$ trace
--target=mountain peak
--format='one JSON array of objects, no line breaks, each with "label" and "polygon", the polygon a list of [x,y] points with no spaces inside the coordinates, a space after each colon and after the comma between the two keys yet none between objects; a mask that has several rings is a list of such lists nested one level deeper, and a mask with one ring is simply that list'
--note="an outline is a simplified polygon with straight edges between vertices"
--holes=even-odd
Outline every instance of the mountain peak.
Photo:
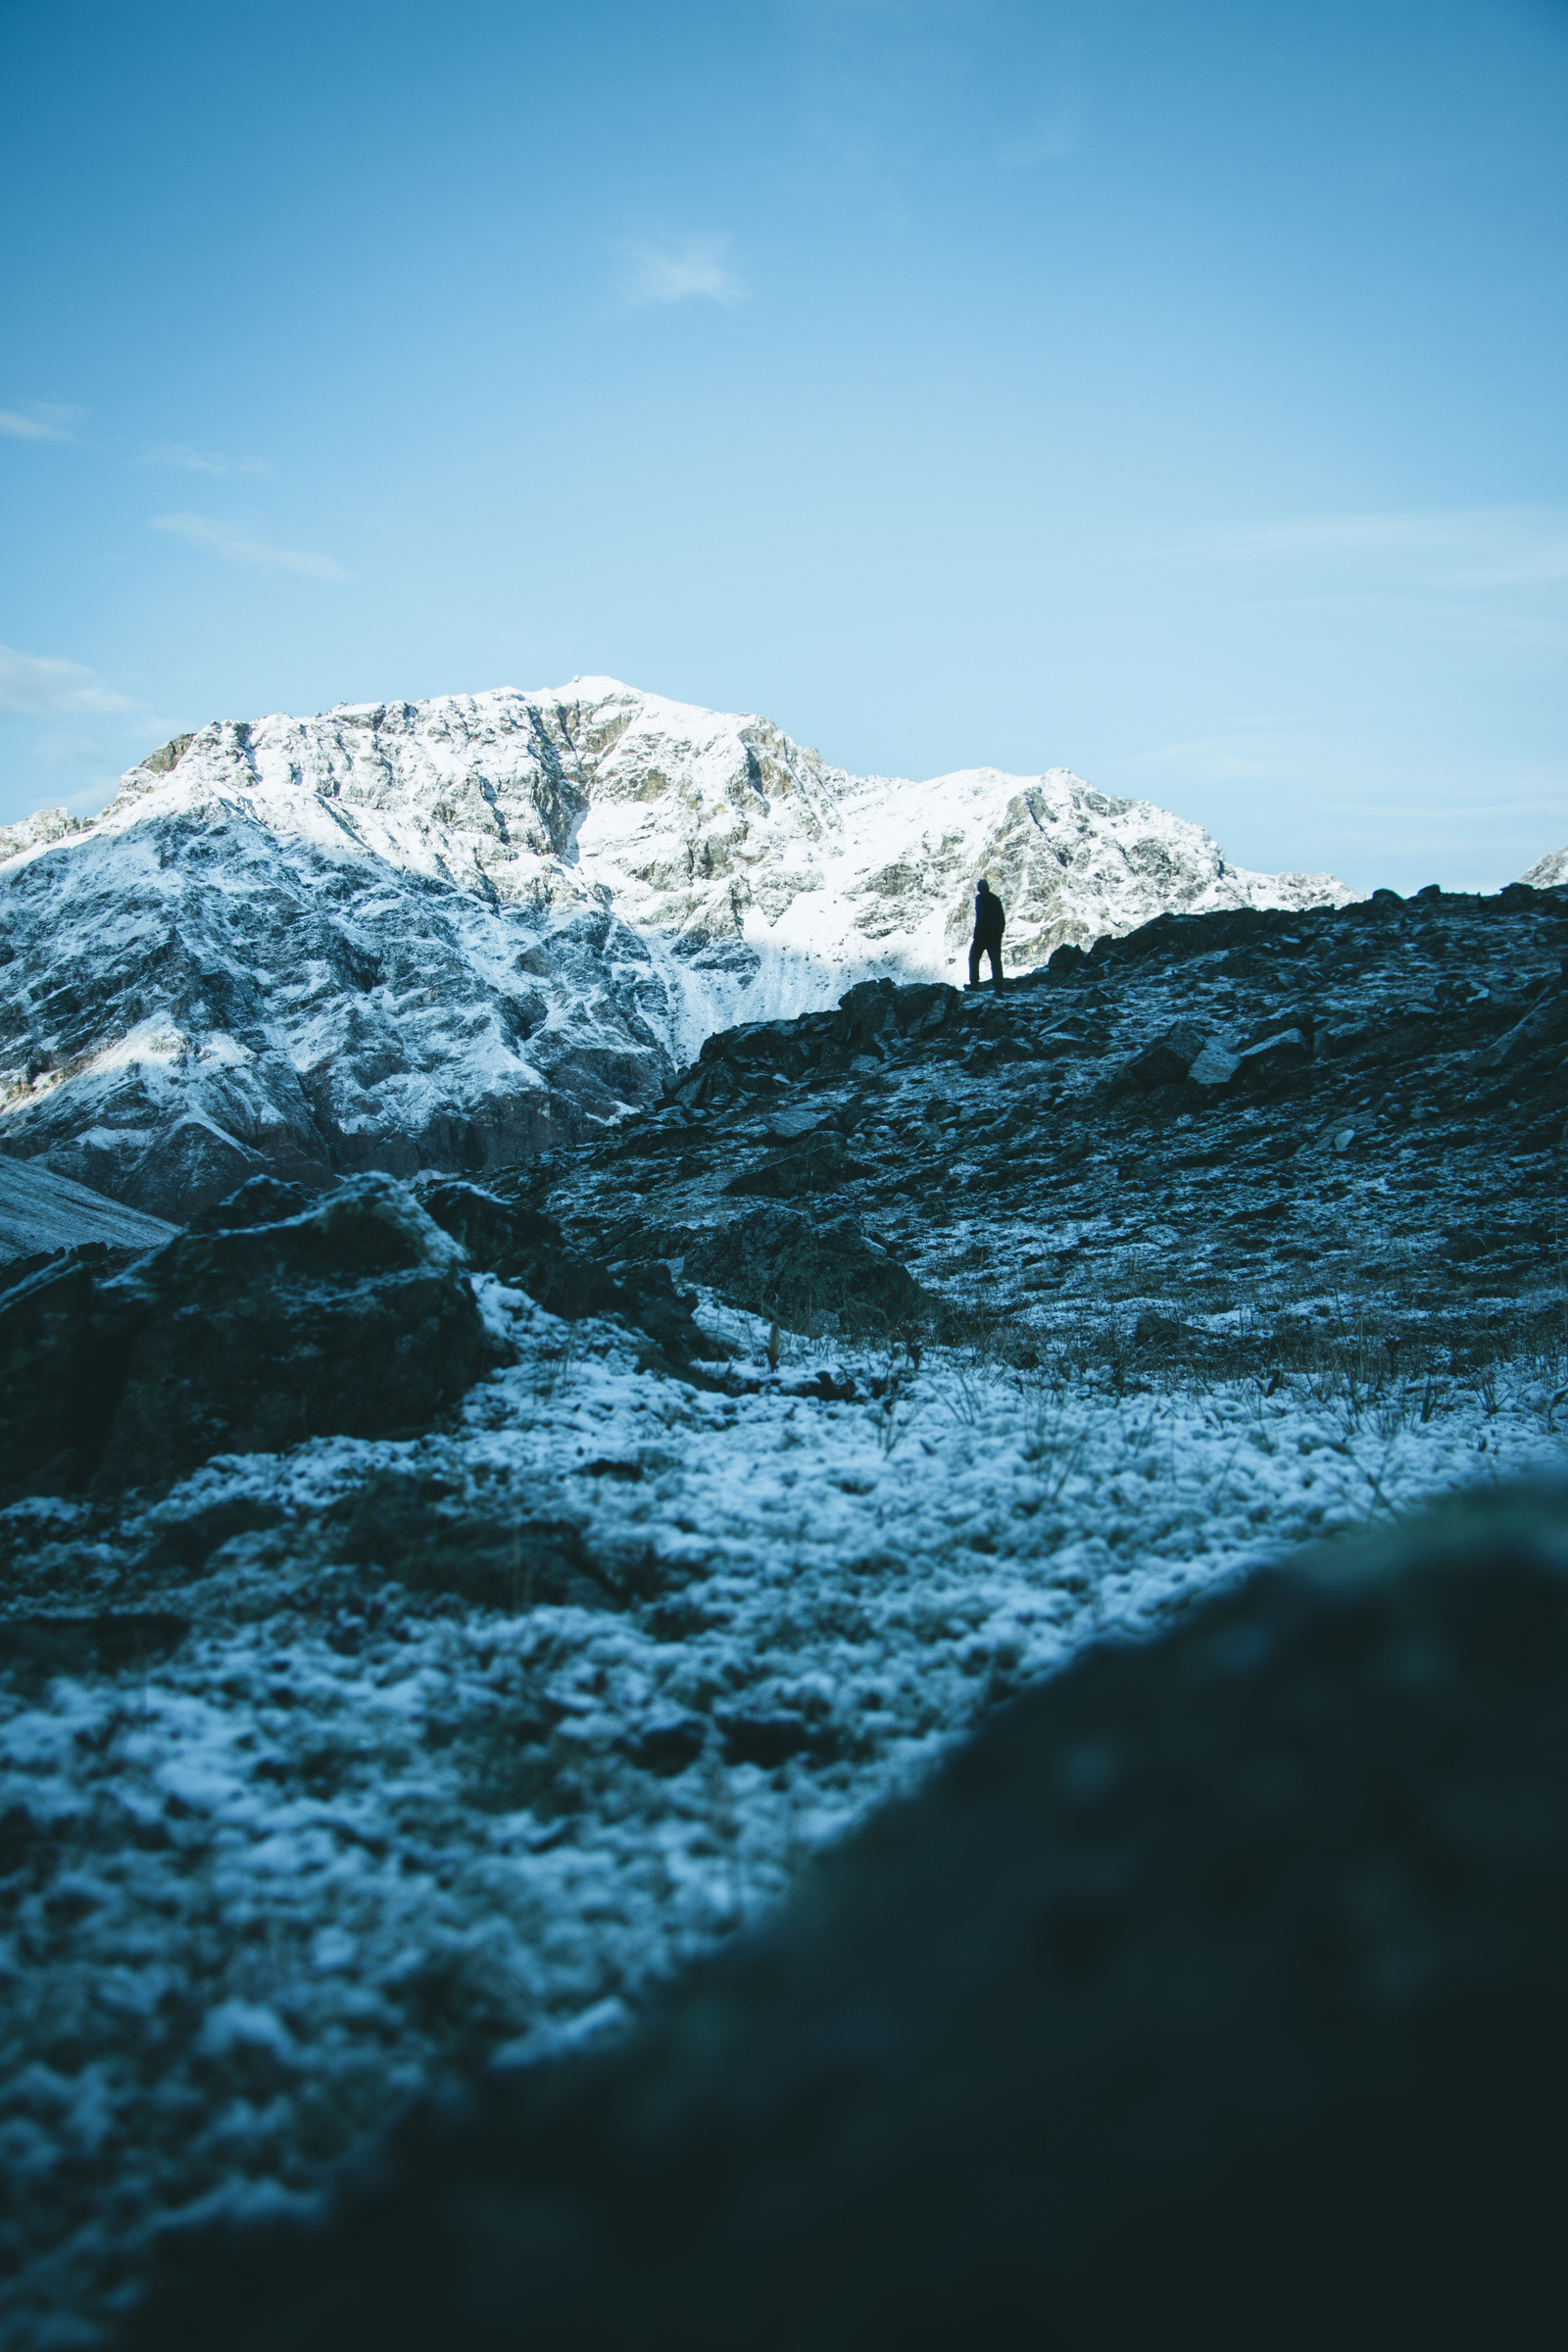
[{"label": "mountain peak", "polygon": [[1351,894],[1331,875],[1263,876],[1231,866],[1206,831],[1147,803],[1103,795],[1063,767],[1023,778],[985,765],[927,780],[850,776],[760,715],[711,711],[595,675],[556,688],[341,705],[316,715],[215,721],[149,754],[96,819],[37,818],[0,838],[0,875],[16,956],[0,976],[8,1010],[3,1144],[155,1214],[180,1217],[262,1167],[326,1184],[354,1167],[481,1166],[536,1150],[650,1100],[715,1029],[830,1006],[856,981],[961,976],[976,876],[986,872],[1006,906],[1009,969],[1037,967],[1059,945],[1126,931],[1165,910],[1342,905]]}]

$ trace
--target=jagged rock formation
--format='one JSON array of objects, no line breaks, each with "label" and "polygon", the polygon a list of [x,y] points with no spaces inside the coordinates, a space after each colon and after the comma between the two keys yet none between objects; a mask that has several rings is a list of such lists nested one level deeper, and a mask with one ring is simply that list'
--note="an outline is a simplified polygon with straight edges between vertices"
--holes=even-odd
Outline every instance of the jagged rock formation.
[{"label": "jagged rock formation", "polygon": [[211,725],[151,755],[101,816],[80,824],[55,810],[0,835],[6,948],[0,962],[0,1142],[148,1213],[182,1219],[257,1172],[322,1187],[355,1170],[478,1172],[593,1132],[652,1099],[712,1030],[830,1004],[858,978],[951,975],[964,941],[975,872],[988,869],[1009,906],[1008,955],[1027,969],[1061,944],[1127,930],[1164,908],[1335,904],[1348,895],[1331,876],[1259,876],[1229,866],[1206,832],[1145,804],[1109,799],[1060,769],[1031,780],[981,769],[920,783],[849,777],[764,721],[696,710],[597,679],[550,695],[496,694]]},{"label": "jagged rock formation", "polygon": [[329,2228],[231,2242],[141,2313],[124,2341],[161,2352],[422,2352],[431,2345],[718,2352],[743,2334],[762,2352],[944,2352],[957,2341],[1108,2348],[1544,2344],[1560,2325],[1561,2108],[1568,2091],[1568,1588],[1562,1494],[1427,1525],[1360,1554],[1261,1576],[1152,1644],[1100,1649],[986,1728],[917,1802],[882,1817],[765,1936],[699,1976],[628,2052],[531,2074],[406,2124],[374,2188],[347,2196]]}]

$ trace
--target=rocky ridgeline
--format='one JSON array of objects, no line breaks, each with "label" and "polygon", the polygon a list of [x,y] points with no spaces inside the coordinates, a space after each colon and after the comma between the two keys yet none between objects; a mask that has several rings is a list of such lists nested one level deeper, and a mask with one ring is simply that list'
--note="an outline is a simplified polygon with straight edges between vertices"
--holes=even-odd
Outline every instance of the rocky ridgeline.
[{"label": "rocky ridgeline", "polygon": [[919,1318],[896,1285],[845,1276],[842,1237],[851,1230],[971,1330],[983,1325],[1022,1358],[1072,1337],[1129,1373],[1177,1349],[1229,1347],[1241,1334],[1276,1360],[1317,1324],[1368,1316],[1365,1345],[1485,1346],[1488,1328],[1560,1286],[1561,1142],[1568,1102],[1568,896],[1515,885],[1493,899],[1429,892],[1406,904],[1391,893],[1340,909],[1165,916],[1084,954],[1070,947],[1002,994],[873,984],[851,991],[837,1011],[712,1037],[662,1106],[591,1151],[547,1155],[527,1177],[531,1198],[613,1260],[658,1258],[761,1311],[830,1324],[840,1308],[894,1335]]},{"label": "rocky ridgeline", "polygon": [[921,783],[847,776],[762,719],[704,711],[603,680],[580,680],[553,695],[499,693],[213,725],[172,742],[128,774],[110,808],[84,823],[55,811],[0,833],[0,1146],[151,1215],[182,1223],[259,1173],[319,1189],[363,1171],[483,1173],[554,1143],[585,1140],[653,1100],[711,1031],[831,1004],[859,977],[946,975],[960,962],[976,873],[989,869],[1009,906],[1013,959],[1034,966],[1061,944],[1128,930],[1163,908],[1332,904],[1349,895],[1329,875],[1255,875],[1230,865],[1206,832],[1147,804],[1111,799],[1059,769],[1029,779],[979,769]]}]

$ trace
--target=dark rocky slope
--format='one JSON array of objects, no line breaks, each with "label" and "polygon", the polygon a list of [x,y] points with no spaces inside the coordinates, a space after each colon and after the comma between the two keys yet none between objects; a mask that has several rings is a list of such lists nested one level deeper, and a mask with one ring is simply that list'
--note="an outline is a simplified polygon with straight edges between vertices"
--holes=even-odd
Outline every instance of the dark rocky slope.
[{"label": "dark rocky slope", "polygon": [[[1070,949],[1002,994],[865,984],[835,1011],[711,1037],[662,1107],[595,1147],[546,1155],[513,1180],[613,1260],[661,1259],[788,1322],[834,1316],[849,1233],[897,1261],[969,1332],[985,1331],[1020,1355],[1054,1346],[1111,1362],[1121,1378],[1181,1355],[1244,1354],[1266,1366],[1306,1360],[1331,1338],[1382,1365],[1420,1350],[1438,1367],[1518,1334],[1560,1270],[1561,1136],[1568,1103],[1568,895],[1514,886],[1492,900],[1432,892],[1404,904],[1390,893],[1343,909],[1167,916],[1082,955]],[[918,1321],[913,1291],[887,1277],[859,1296],[858,1311],[895,1335]],[[782,1280],[758,1265],[770,1230],[796,1251]],[[818,1261],[817,1297],[801,1250]]]},{"label": "dark rocky slope", "polygon": [[1546,2344],[1557,2336],[1568,2003],[1568,1560],[1562,1496],[1431,1524],[1371,1553],[1262,1576],[1152,1645],[1097,1651],[982,1731],[919,1801],[887,1815],[823,1873],[771,1934],[702,1974],[625,2055],[535,2073],[405,2127],[376,2188],[351,2196],[319,2234],[227,2247],[146,2309],[126,2341],[170,2352],[407,2352],[442,2344],[715,2351],[741,2335],[763,2352],[900,2352],[963,2342],[1092,2347]]},{"label": "dark rocky slope", "polygon": [[787,1891],[815,1850],[1098,1634],[1164,1630],[1209,1587],[1317,1531],[1406,1514],[1425,1496],[1561,1456],[1565,1363],[1557,1235],[1568,900],[1523,891],[1299,915],[1161,922],[1004,993],[862,987],[832,1012],[727,1032],[677,1077],[664,1103],[585,1146],[465,1178],[362,1176],[316,1202],[264,1179],[126,1271],[83,1250],[0,1290],[0,1378],[24,1498],[0,1510],[0,1907],[14,1967],[0,2007],[0,2330],[32,2350],[127,2310],[172,2215],[310,2194],[422,2083],[514,2062],[607,2010],[640,2012],[653,1986]]}]

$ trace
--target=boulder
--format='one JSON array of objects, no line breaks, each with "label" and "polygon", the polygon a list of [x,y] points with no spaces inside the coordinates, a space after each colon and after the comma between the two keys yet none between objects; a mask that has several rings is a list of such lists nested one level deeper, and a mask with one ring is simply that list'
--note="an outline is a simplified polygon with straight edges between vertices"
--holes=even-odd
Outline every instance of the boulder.
[{"label": "boulder", "polygon": [[[417,2114],[323,2227],[227,2239],[152,2299],[129,2328],[126,2352],[424,2352],[429,2348],[725,2352],[741,2334],[756,2352],[948,2352],[955,2343],[1111,2352],[1297,2352],[1544,2345],[1560,2336],[1568,2036],[1568,1496],[1459,1508],[1372,1547],[1262,1574],[1147,1643],[1102,1647],[991,1722],[915,1800],[885,1814],[830,1863],[779,1922],[691,1979],[628,2048],[541,2065]],[[783,1754],[803,1726],[727,1732],[747,1753]],[[695,1726],[671,1738],[671,1771],[701,1752]]]},{"label": "boulder", "polygon": [[571,1321],[594,1315],[615,1316],[652,1338],[670,1369],[688,1368],[695,1360],[722,1359],[727,1351],[694,1321],[695,1293],[677,1293],[667,1264],[659,1259],[612,1269],[600,1259],[570,1250],[557,1219],[523,1201],[462,1179],[430,1175],[416,1180],[415,1193],[435,1222],[462,1245],[471,1264],[523,1291],[550,1312]]},{"label": "boulder", "polygon": [[1475,1067],[1488,1071],[1524,1058],[1544,1047],[1558,1045],[1568,1036],[1568,991],[1553,988],[1521,1019],[1491,1045],[1474,1054]]},{"label": "boulder", "polygon": [[0,1359],[15,1390],[31,1387],[27,1407],[8,1417],[0,1473],[5,1492],[168,1483],[219,1451],[275,1450],[315,1435],[388,1436],[418,1432],[497,1360],[497,1349],[480,1317],[463,1252],[394,1179],[368,1175],[318,1201],[269,1177],[258,1178],[125,1274],[101,1282],[80,1262],[35,1278],[0,1299]]},{"label": "boulder", "polygon": [[374,1174],[353,1180],[304,1211],[252,1222],[251,1186],[242,1187],[227,1217],[221,1209],[105,1291],[105,1301],[144,1313],[99,1472],[106,1485],[139,1484],[178,1476],[217,1451],[272,1451],[314,1436],[380,1437],[417,1433],[496,1361],[497,1350],[480,1318],[462,1251],[396,1180]]},{"label": "boulder", "polygon": [[1205,1032],[1188,1023],[1177,1024],[1140,1052],[1112,1080],[1109,1091],[1112,1097],[1129,1092],[1148,1092],[1159,1087],[1180,1085],[1187,1078],[1190,1068],[1205,1048]]},{"label": "boulder", "polygon": [[1187,1075],[1194,1084],[1205,1089],[1233,1086],[1265,1089],[1281,1083],[1311,1060],[1313,1034],[1305,1022],[1290,1026],[1276,1026],[1254,1041],[1234,1049],[1218,1038],[1210,1038],[1193,1059]]},{"label": "boulder", "polygon": [[789,1328],[809,1331],[825,1327],[866,1332],[896,1331],[923,1321],[931,1301],[906,1267],[850,1217],[826,1220],[771,1203],[695,1236],[685,1250],[685,1277],[706,1283],[739,1305],[774,1317]]},{"label": "boulder", "polygon": [[820,1129],[739,1173],[722,1189],[730,1196],[789,1200],[824,1191],[871,1173],[867,1166],[852,1157],[841,1135]]}]

